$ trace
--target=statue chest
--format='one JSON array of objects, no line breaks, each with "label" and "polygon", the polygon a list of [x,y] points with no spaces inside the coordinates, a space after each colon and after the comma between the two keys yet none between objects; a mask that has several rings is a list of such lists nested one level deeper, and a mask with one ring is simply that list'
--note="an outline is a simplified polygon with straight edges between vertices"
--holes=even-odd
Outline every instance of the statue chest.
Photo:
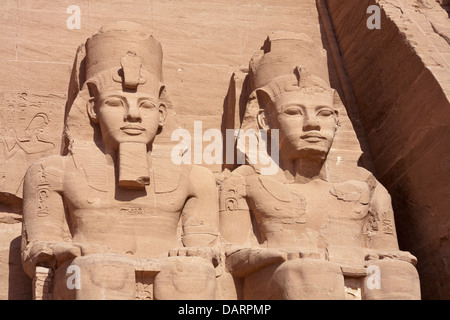
[{"label": "statue chest", "polygon": [[74,242],[87,242],[109,246],[115,252],[131,254],[137,257],[146,257],[160,255],[167,255],[168,250],[178,246],[180,216],[186,200],[186,195],[182,187],[170,192],[160,193],[155,193],[153,182],[144,189],[135,189],[128,190],[117,187],[112,183],[103,188],[95,188],[91,185],[80,175],[67,175],[64,181],[63,196],[66,207],[66,216],[71,235]]},{"label": "statue chest", "polygon": [[335,247],[344,248],[361,248],[363,227],[369,212],[369,201],[370,195],[369,188],[366,183],[359,181],[349,181],[344,183],[334,184],[319,180],[306,184],[287,184],[268,177],[258,177],[258,183],[247,183],[247,193],[249,200],[249,204],[262,232],[261,238],[265,240],[268,247],[290,248],[294,249],[305,248],[309,250],[316,251],[325,256],[325,250],[332,251]]},{"label": "statue chest", "polygon": [[137,219],[142,219],[160,216],[173,220],[178,219],[186,200],[186,196],[180,188],[170,192],[158,193],[154,192],[154,181],[151,181],[150,185],[140,189],[128,189],[117,187],[114,181],[108,181],[102,186],[93,186],[85,179],[80,175],[68,175],[65,180],[63,192],[63,197],[70,214],[75,216],[79,219],[88,219],[88,216],[108,216],[118,220]]},{"label": "statue chest", "polygon": [[257,217],[262,223],[304,224],[307,228],[319,229],[333,221],[351,221],[355,222],[364,220],[368,213],[368,207],[370,195],[369,188],[366,183],[359,181],[351,181],[335,184],[330,183],[320,180],[316,180],[307,184],[288,184],[281,182],[269,177],[258,177],[258,183],[253,183],[248,185],[248,195],[250,199],[251,206]]}]

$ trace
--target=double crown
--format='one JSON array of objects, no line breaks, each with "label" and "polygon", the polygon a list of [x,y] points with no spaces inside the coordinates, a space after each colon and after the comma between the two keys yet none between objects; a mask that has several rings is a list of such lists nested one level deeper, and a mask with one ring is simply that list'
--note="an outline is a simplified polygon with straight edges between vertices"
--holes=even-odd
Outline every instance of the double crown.
[{"label": "double crown", "polygon": [[161,44],[152,36],[147,28],[141,25],[130,22],[117,22],[103,27],[86,42],[86,76],[87,82],[96,84],[99,87],[114,87],[121,84],[122,89],[137,91],[139,86],[157,96],[158,96],[163,81],[162,68],[162,60],[163,56]]},{"label": "double crown", "polygon": [[273,87],[273,91],[277,91],[276,86],[283,86],[277,90],[281,90],[289,91],[308,86],[311,81],[325,88],[330,88],[326,52],[322,47],[319,47],[308,35],[281,31],[272,33],[266,40],[260,51],[256,52],[252,58],[249,67],[251,91],[265,87]]}]

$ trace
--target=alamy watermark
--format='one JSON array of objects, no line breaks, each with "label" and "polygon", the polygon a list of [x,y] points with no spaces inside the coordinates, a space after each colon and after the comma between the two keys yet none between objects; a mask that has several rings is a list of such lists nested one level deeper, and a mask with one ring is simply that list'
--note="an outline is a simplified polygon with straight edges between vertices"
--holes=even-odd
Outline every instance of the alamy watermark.
[{"label": "alamy watermark", "polygon": [[367,8],[366,14],[371,14],[371,15],[367,20],[366,24],[367,28],[371,30],[376,29],[381,29],[381,10],[379,6],[377,5],[372,5]]},{"label": "alamy watermark", "polygon": [[66,25],[69,30],[79,29],[77,30],[81,29],[81,10],[79,6],[77,5],[72,5],[67,8],[66,12],[71,15],[67,18]]},{"label": "alamy watermark", "polygon": [[369,265],[366,270],[367,276],[365,280],[365,284],[368,289],[371,290],[377,290],[381,289],[381,270],[379,266],[373,265]]},{"label": "alamy watermark", "polygon": [[[66,13],[70,15],[66,21],[66,25],[69,30],[77,29],[77,30],[81,29],[81,8],[77,5],[71,5],[66,9]],[[381,29],[381,8],[377,5],[370,5],[365,12],[371,16],[367,19],[366,24],[367,28],[371,30],[376,29]]]},{"label": "alamy watermark", "polygon": [[72,290],[77,289],[77,290],[81,289],[81,271],[79,267],[75,265],[71,265],[67,268],[66,272],[66,276],[70,274],[66,281],[66,285],[68,289]]}]

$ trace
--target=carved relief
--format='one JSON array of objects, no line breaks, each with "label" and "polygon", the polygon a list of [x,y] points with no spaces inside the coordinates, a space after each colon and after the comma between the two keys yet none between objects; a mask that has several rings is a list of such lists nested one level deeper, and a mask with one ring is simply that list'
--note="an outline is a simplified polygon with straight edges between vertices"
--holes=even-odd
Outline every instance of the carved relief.
[{"label": "carved relief", "polygon": [[153,273],[149,272],[142,271],[138,271],[137,273],[136,271],[136,300],[153,300],[154,298],[153,290],[154,284],[154,279],[155,275]]},{"label": "carved relief", "polygon": [[392,213],[390,212],[383,212],[382,215],[382,225],[383,233],[391,235],[395,234],[394,233],[394,227],[391,218]]},{"label": "carved relief", "polygon": [[33,279],[33,300],[52,300],[52,291],[53,271],[52,269],[43,267],[37,267],[35,275]]},{"label": "carved relief", "polygon": [[37,195],[38,199],[37,200],[38,206],[36,214],[39,217],[44,217],[48,215],[49,214],[48,199],[50,195],[50,185],[47,180],[45,171],[42,165],[39,172],[39,183],[37,187],[38,188]]},{"label": "carved relief", "polygon": [[52,95],[45,95],[27,92],[4,92],[0,97],[0,161],[2,169],[2,177],[0,177],[0,191],[7,192],[22,198],[22,188],[23,178],[28,167],[35,161],[41,158],[49,155],[58,153],[60,145],[59,133],[62,133],[63,126],[64,100],[64,96]]}]

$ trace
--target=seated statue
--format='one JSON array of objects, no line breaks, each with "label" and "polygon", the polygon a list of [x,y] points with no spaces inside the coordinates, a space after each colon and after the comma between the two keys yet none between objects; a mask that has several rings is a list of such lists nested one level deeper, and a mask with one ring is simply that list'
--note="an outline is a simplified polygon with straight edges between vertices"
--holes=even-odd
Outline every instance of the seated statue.
[{"label": "seated statue", "polygon": [[175,128],[174,113],[163,83],[161,46],[144,26],[128,22],[118,22],[103,27],[79,48],[72,73],[65,118],[64,149],[61,156],[51,156],[38,161],[28,169],[24,184],[24,209],[22,257],[25,271],[38,284],[40,275],[46,274],[41,289],[46,292],[35,296],[54,299],[214,299],[216,290],[215,267],[218,263],[219,255],[216,245],[218,234],[217,194],[215,180],[211,171],[202,167],[182,164],[176,166],[171,160],[170,132]]},{"label": "seated statue", "polygon": [[328,81],[328,73],[322,71],[325,64],[323,50],[304,35],[279,36],[273,35],[250,62],[249,80],[251,92],[241,129],[256,128],[271,136],[278,134],[278,141],[267,138],[272,144],[270,150],[266,150],[279,166],[274,174],[264,174],[260,163],[243,165],[225,174],[220,189],[220,230],[228,244],[226,264],[236,283],[241,283],[241,298],[249,299],[420,299],[419,278],[415,267],[416,259],[409,252],[399,251],[390,196],[386,190],[367,169],[328,158],[338,136],[347,134],[340,124],[344,118],[345,110],[339,110],[339,97]]}]

